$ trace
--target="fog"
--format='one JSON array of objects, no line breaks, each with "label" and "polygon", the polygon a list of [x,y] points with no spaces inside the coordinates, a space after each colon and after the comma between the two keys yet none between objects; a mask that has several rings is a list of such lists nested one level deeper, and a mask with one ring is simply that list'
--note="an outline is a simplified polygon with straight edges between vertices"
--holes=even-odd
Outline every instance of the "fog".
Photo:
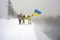
[{"label": "fog", "polygon": [[[38,39],[39,40],[41,39],[39,37],[41,36],[39,35],[40,31],[43,31],[46,35],[46,36],[52,40],[60,40],[60,0],[11,0],[14,10],[14,12],[15,10],[17,14],[21,13],[21,12],[26,15],[27,14],[32,14],[34,11],[34,9],[39,9],[42,13],[40,17],[33,17],[32,20],[35,25],[36,25],[35,28],[36,35]],[[7,7],[8,3],[8,0],[4,1],[5,0],[0,0],[0,18],[7,18],[8,16],[8,5]]]},{"label": "fog", "polygon": [[[43,31],[48,37],[49,38],[52,40],[60,40],[60,21],[59,23],[60,19],[60,16],[55,17],[55,18],[52,16],[48,17],[43,17],[40,19],[34,19],[33,22],[34,22],[36,26],[35,27],[35,31],[38,38],[39,40],[40,38],[39,39],[40,34],[39,36],[40,31]],[[37,20],[38,20],[38,21],[37,22]]]}]

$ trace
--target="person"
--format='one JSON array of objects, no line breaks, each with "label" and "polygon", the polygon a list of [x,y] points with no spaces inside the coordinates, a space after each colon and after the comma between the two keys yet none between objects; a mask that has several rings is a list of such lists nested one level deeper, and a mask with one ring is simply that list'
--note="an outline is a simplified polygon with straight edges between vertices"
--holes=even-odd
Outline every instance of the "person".
[{"label": "person", "polygon": [[19,24],[21,24],[22,15],[20,15],[22,14],[18,15]]},{"label": "person", "polygon": [[22,24],[26,23],[25,22],[26,16],[24,14],[22,17]]},{"label": "person", "polygon": [[28,24],[31,24],[31,18],[33,15],[33,13],[30,17],[30,15],[27,16]]}]

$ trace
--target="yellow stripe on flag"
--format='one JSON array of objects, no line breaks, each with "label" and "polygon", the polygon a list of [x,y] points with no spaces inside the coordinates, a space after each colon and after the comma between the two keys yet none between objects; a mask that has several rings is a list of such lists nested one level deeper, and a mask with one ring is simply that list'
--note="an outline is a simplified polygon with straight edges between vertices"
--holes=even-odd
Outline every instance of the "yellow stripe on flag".
[{"label": "yellow stripe on flag", "polygon": [[41,15],[37,13],[33,13],[33,16],[39,16]]}]

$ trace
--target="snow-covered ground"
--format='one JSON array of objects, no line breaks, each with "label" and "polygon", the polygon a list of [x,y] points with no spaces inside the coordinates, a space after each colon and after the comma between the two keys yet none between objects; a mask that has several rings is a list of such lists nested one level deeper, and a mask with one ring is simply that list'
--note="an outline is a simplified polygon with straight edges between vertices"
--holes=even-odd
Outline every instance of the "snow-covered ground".
[{"label": "snow-covered ground", "polygon": [[[4,19],[0,19],[0,40],[38,40],[37,36],[36,36],[34,28],[34,24],[33,23],[30,25],[27,24],[27,20],[26,19],[26,24],[19,25],[18,19],[14,19],[8,20]],[[40,36],[40,40],[49,40],[41,31]]]}]

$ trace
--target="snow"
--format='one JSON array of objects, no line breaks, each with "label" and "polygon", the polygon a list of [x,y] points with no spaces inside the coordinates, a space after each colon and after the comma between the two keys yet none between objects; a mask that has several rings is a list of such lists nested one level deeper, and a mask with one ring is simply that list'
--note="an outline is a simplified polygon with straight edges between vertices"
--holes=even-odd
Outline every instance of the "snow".
[{"label": "snow", "polygon": [[[0,40],[38,40],[34,30],[34,24],[33,23],[30,25],[26,24],[28,23],[24,24],[19,25],[18,20],[19,19],[14,19],[8,20],[4,19],[0,19]],[[45,35],[42,35],[44,33],[39,34],[41,35],[40,37],[41,39],[39,40],[48,40],[47,36],[46,38]],[[27,20],[26,21],[27,23]]]}]

